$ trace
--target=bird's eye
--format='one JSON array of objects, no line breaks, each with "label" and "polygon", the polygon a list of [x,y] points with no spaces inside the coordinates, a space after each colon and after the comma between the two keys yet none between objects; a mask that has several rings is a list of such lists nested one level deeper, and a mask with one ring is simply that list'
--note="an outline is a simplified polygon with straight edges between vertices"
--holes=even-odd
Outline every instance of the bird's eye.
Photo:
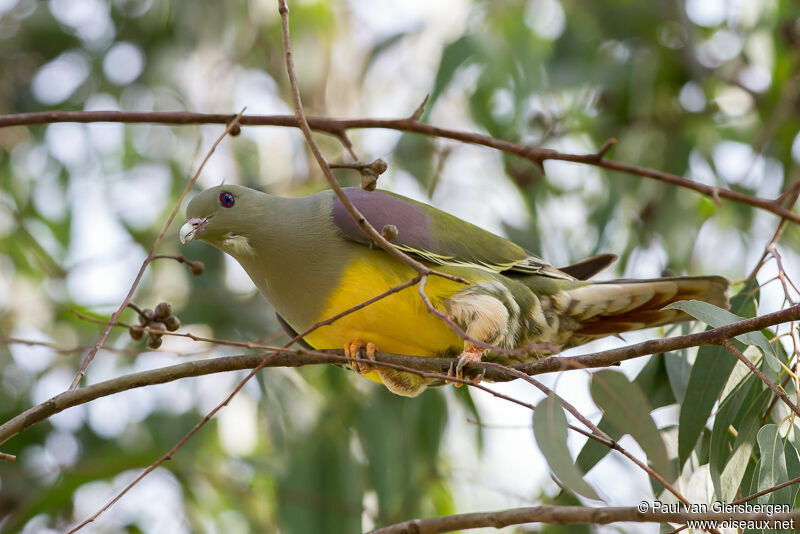
[{"label": "bird's eye", "polygon": [[233,194],[229,192],[222,192],[219,197],[220,203],[223,207],[229,208],[233,206],[235,202],[235,198]]}]

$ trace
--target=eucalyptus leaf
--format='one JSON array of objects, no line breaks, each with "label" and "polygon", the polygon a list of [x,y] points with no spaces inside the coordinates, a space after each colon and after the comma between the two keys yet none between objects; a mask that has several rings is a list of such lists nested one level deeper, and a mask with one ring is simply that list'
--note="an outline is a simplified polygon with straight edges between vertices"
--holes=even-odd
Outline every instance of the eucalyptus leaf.
[{"label": "eucalyptus leaf", "polygon": [[[758,491],[768,489],[788,481],[788,475],[785,454],[784,443],[779,431],[779,425],[769,424],[759,429],[757,438],[760,456],[759,464]],[[780,503],[791,504],[791,488],[783,488],[758,498],[760,503]]]},{"label": "eucalyptus leaf", "polygon": [[609,370],[604,370],[592,374],[590,389],[593,399],[616,429],[629,434],[636,440],[645,452],[653,468],[668,481],[673,481],[676,476],[675,470],[668,457],[665,445],[658,429],[650,414],[651,407],[644,393],[635,383],[631,383],[624,374]]},{"label": "eucalyptus leaf", "polygon": [[[665,309],[679,309],[715,328],[741,321],[745,318],[736,314],[703,301],[690,300],[675,302],[665,307]],[[765,364],[774,372],[778,372],[781,366],[772,346],[762,332],[749,332],[735,337],[738,340],[747,345],[754,345],[759,347],[764,355]]]},{"label": "eucalyptus leaf", "polygon": [[[685,396],[682,402],[679,417],[678,455],[679,466],[683,466],[690,455],[711,414],[712,409],[736,364],[737,358],[724,348],[716,345],[700,347],[693,365]],[[755,298],[758,293],[757,286],[749,284],[731,300],[731,311],[735,314],[755,315]]]},{"label": "eucalyptus leaf", "polygon": [[[711,439],[709,460],[710,468],[710,474],[717,496],[723,496],[721,476],[726,466],[737,450],[735,443],[739,443],[742,439],[742,428],[736,426],[742,411],[750,411],[754,412],[746,419],[757,421],[751,442],[754,442],[760,416],[760,407],[757,402],[760,396],[765,398],[763,385],[757,377],[751,375],[751,379],[739,384],[733,392],[721,402],[714,419],[714,423],[711,432]],[[745,455],[745,460],[750,455],[749,450]]]},{"label": "eucalyptus leaf", "polygon": [[[641,391],[645,392],[651,405],[655,409],[675,403],[676,401],[669,384],[665,363],[667,357],[663,354],[657,354],[652,356],[633,381]],[[587,473],[598,462],[607,455],[610,450],[607,446],[590,439],[587,440],[577,458],[577,463],[580,469]],[[624,433],[611,425],[609,417],[604,415],[597,426],[617,441]]]},{"label": "eucalyptus leaf", "polygon": [[[728,459],[720,476],[720,486],[718,495],[725,502],[731,502],[739,492],[745,473],[750,462],[760,424],[759,408],[752,416],[742,418],[738,428],[738,434],[732,445],[732,453]],[[760,406],[765,405],[770,397],[768,390],[762,390],[756,404]],[[742,409],[748,409],[747,404]]]},{"label": "eucalyptus leaf", "polygon": [[554,475],[569,489],[591,499],[600,500],[596,492],[583,478],[583,474],[576,466],[569,453],[567,446],[567,420],[560,402],[555,396],[549,395],[537,405],[534,413],[533,424],[534,436]]}]

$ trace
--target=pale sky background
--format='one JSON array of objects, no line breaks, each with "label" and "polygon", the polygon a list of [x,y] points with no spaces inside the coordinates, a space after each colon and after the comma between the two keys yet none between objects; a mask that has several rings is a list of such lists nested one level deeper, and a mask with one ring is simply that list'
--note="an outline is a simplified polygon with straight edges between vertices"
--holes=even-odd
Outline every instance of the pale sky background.
[{"label": "pale sky background", "polygon": [[[130,238],[119,220],[144,229],[161,215],[170,179],[169,170],[156,162],[125,170],[116,165],[125,127],[135,132],[135,149],[146,155],[175,150],[193,171],[198,147],[175,137],[167,127],[149,126],[55,124],[48,127],[45,148],[23,141],[11,154],[15,174],[36,177],[35,203],[55,219],[73,210],[72,247],[64,251],[45,226],[32,224],[30,230],[53,256],[73,266],[65,284],[36,288],[14,277],[13,268],[0,268],[0,307],[32,319],[10,334],[27,339],[47,339],[35,318],[48,294],[66,293],[76,302],[109,314],[123,298],[146,252]],[[370,45],[403,29],[422,28],[418,36],[384,53],[368,73],[364,99],[330,98],[332,116],[406,117],[430,90],[442,47],[474,24],[468,0],[350,1],[347,5],[359,32],[340,32],[334,44],[337,78],[331,84],[332,96],[347,89],[347,79],[359,77],[361,59]],[[504,428],[487,428],[485,450],[479,455],[470,436],[476,431],[448,390],[451,413],[444,450],[459,511],[468,512],[531,505],[540,488],[556,489],[533,438],[530,411],[473,389],[473,394],[485,424]],[[40,466],[43,477],[75,462],[80,448],[72,433],[85,421],[101,436],[120,437],[133,448],[136,442],[135,424],[153,411],[211,410],[241,377],[240,372],[180,381],[101,399],[51,418],[58,431],[21,461]],[[276,81],[264,72],[230,64],[220,75],[218,67],[227,62],[224,50],[199,47],[173,72],[189,99],[183,104],[134,82],[119,101],[106,94],[93,95],[87,109],[188,109],[229,112],[247,106],[248,113],[290,113],[290,107],[278,97]],[[504,223],[519,227],[526,223],[526,209],[504,172],[499,154],[489,149],[453,143],[454,150],[443,170],[440,185],[431,199],[408,173],[392,168],[380,179],[381,187],[427,202],[502,235]],[[87,46],[101,50],[110,45],[103,65],[107,79],[122,86],[136,80],[149,64],[136,45],[118,41],[106,4],[98,0],[51,0],[47,6],[63,24],[75,30]],[[189,532],[180,515],[181,488],[167,470],[157,470],[84,532],[104,532],[135,516],[143,529],[152,532]],[[692,274],[723,274],[733,279],[745,277],[775,229],[775,218],[758,211],[749,237],[720,229],[712,218],[702,229],[695,243]],[[757,183],[759,196],[775,198],[785,177],[778,162],[756,155],[748,145],[725,141],[713,151],[719,178],[699,155],[693,155],[690,176],[702,183]],[[263,183],[277,191],[295,175],[306,172],[301,133],[290,128],[245,128],[242,135],[257,142]],[[549,216],[542,256],[557,265],[592,249],[583,206],[577,194],[575,201],[554,200],[539,207]],[[587,477],[609,505],[634,505],[652,496],[646,475],[613,452]],[[247,387],[218,417],[221,442],[231,456],[249,454],[259,438],[255,404],[264,401],[256,387]],[[67,52],[38,70],[31,89],[41,104],[57,104],[67,99],[89,74],[88,62],[77,52]],[[141,355],[133,363],[103,351],[88,370],[89,384],[133,371],[185,361],[169,353],[196,351],[199,344],[167,337],[160,352]],[[687,15],[698,25],[714,26],[723,21],[756,21],[768,1],[687,0]],[[477,74],[466,69],[433,109],[431,124],[475,131],[468,117],[465,93]],[[594,421],[600,414],[588,395],[588,373],[575,371],[540,378]],[[605,179],[597,168],[547,161],[547,178],[584,193],[602,188]],[[559,36],[566,22],[559,0],[529,0],[531,27],[546,39]],[[77,520],[90,515],[134,474],[127,471],[112,482],[89,483],[74,495]],[[179,303],[191,290],[181,267],[164,264],[156,275],[149,273],[142,284]],[[203,187],[241,181],[228,138],[217,151],[199,180]],[[610,272],[604,276],[657,277],[666,261],[667,251],[659,245],[637,250],[627,272]],[[363,160],[389,155],[400,132],[368,130],[353,133],[352,138]],[[721,29],[699,47],[709,64],[746,46],[758,50],[759,42],[742,43],[733,33]],[[30,391],[31,402],[38,403],[66,389],[75,371],[70,367],[56,366]],[[46,368],[56,356],[49,348],[11,346],[15,365],[32,373]],[[226,285],[233,294],[250,294],[256,290],[238,265],[226,256]],[[744,82],[755,88],[769,88],[770,51],[765,49]],[[523,382],[492,385],[495,390],[535,404],[543,396]],[[736,91],[716,96],[723,112],[735,117],[753,104]],[[41,151],[46,151],[70,170],[69,189],[62,190]],[[706,102],[698,88],[687,83],[679,101],[689,110],[702,109]],[[781,306],[782,292],[776,283],[762,290],[762,314]],[[576,152],[596,150],[588,139],[568,138],[551,147]],[[273,0],[252,0],[253,16],[278,17]],[[624,344],[609,338],[566,353],[579,354]],[[226,532],[242,532],[247,524],[233,509],[226,518]],[[800,273],[800,262],[794,251],[782,250],[788,272]],[[699,501],[707,500],[702,478],[695,486],[678,488]],[[677,409],[657,412],[659,425],[677,424]],[[205,127],[202,149],[209,146],[221,131],[218,126]],[[14,227],[5,210],[0,208],[0,239]],[[632,378],[645,363],[638,359],[619,368]],[[628,232],[622,225],[609,235],[608,251]],[[658,532],[657,525],[621,526],[625,532]],[[309,59],[299,47],[295,59],[301,79]],[[655,336],[655,331],[625,334],[628,344]],[[576,455],[585,438],[569,434],[569,449]],[[640,458],[645,458],[634,441],[626,437],[621,443]],[[762,282],[777,274],[773,262],[760,273]],[[0,0],[0,15],[16,5],[18,0]],[[182,216],[173,225],[165,239],[176,240]],[[25,532],[43,532],[41,520],[33,520]],[[187,325],[186,329],[200,335],[209,331],[201,325]],[[294,379],[294,370],[267,370]],[[800,135],[792,155],[800,161]],[[211,356],[227,354],[229,349],[214,348]],[[214,84],[205,83],[214,71]]]}]

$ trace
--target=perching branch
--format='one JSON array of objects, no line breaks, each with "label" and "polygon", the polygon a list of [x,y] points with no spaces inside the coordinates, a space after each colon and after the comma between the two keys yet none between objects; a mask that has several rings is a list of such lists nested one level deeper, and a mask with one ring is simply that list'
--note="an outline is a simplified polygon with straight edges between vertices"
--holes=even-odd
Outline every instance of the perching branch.
[{"label": "perching branch", "polygon": [[529,375],[560,371],[577,368],[604,367],[623,361],[651,354],[662,353],[698,346],[720,344],[724,340],[732,338],[748,332],[761,330],[768,327],[800,319],[800,305],[765,315],[747,319],[716,328],[697,333],[669,338],[651,340],[632,345],[581,356],[552,358],[516,365],[515,368]]},{"label": "perching branch", "polygon": [[[300,127],[326,176],[330,175],[330,165],[326,162],[311,136],[311,129],[322,131],[339,137],[355,159],[346,131],[355,128],[386,128],[480,144],[522,157],[540,166],[547,160],[571,161],[658,180],[689,189],[711,197],[719,205],[721,197],[756,207],[779,215],[784,221],[800,222],[800,216],[790,211],[791,204],[787,205],[780,198],[775,201],[753,197],[735,191],[698,184],[676,175],[605,159],[605,155],[613,146],[614,140],[609,140],[595,154],[566,154],[545,149],[526,147],[480,135],[436,128],[418,121],[424,106],[421,106],[409,118],[380,120],[380,119],[339,120],[340,119],[310,118],[307,121],[303,114],[299,92],[291,65],[291,52],[288,32],[288,8],[284,0],[279,0],[280,10],[284,30],[284,48],[297,114],[281,126]],[[126,304],[130,299],[148,262],[156,257],[152,254],[169,226],[181,202],[179,201],[150,251],[122,306],[106,323],[100,338],[87,355],[69,391],[39,406],[32,408],[4,425],[0,426],[0,444],[9,437],[3,437],[8,425],[18,420],[23,425],[13,435],[61,410],[117,391],[109,391],[109,382],[120,381],[113,386],[125,388],[118,391],[150,384],[145,381],[158,378],[159,381],[150,383],[162,383],[184,377],[223,371],[224,369],[212,370],[212,364],[205,369],[202,364],[228,360],[227,358],[195,362],[127,376],[75,390],[89,364],[109,334],[111,327],[118,324],[119,317]],[[637,345],[574,358],[552,359],[516,366],[513,369],[490,363],[476,363],[468,366],[468,369],[483,369],[489,378],[496,374],[497,380],[511,380],[523,373],[533,374],[590,367],[606,366],[630,358],[702,344],[726,344],[731,337],[786,321],[800,319],[797,306],[783,311],[792,319],[783,319],[763,326],[756,326],[756,319],[763,319],[769,316],[743,321],[722,328],[666,340],[656,340]],[[253,365],[236,368],[255,368],[225,400],[201,420],[190,432],[165,455],[141,473],[136,479],[96,514],[73,530],[79,529],[97,517],[143,477],[173,455],[201,427],[219,411],[240,389],[248,379],[265,366],[278,366],[282,358],[292,362],[286,366],[304,365],[303,358],[309,358],[308,364],[347,363],[352,361],[339,353],[321,354],[314,351],[282,351],[267,355],[240,356],[235,358],[252,358]],[[461,282],[459,279],[436,272],[421,264],[391,246],[385,233],[375,230],[349,201],[334,180],[331,185],[364,232],[390,254],[396,252],[400,259],[418,271],[416,281],[412,281],[409,285],[420,283],[421,290],[428,275],[443,276]],[[435,530],[452,518],[457,523],[461,518],[469,521],[455,528],[475,528],[470,524],[469,520],[490,521],[486,524],[475,524],[475,526],[499,526],[502,522],[511,519],[515,510],[508,510],[489,514],[469,514],[408,522],[412,532],[439,532],[453,530]],[[440,365],[449,367],[451,360],[419,358],[402,355],[378,354],[378,364],[405,370],[405,366],[411,367],[409,372],[415,372],[421,376],[440,378],[447,367],[438,367]],[[50,120],[59,115],[62,120],[75,120],[77,114],[107,113],[106,112],[45,112],[42,117],[32,117],[36,114],[0,116],[0,127],[13,124],[39,124],[44,122],[60,122],[61,120]],[[190,115],[202,118],[223,117],[225,123],[230,123],[227,132],[238,127],[229,115],[132,113],[135,115]],[[538,507],[534,509],[519,509],[522,511],[539,510],[544,518],[549,512],[554,522],[575,522],[568,519],[558,519],[558,507]],[[185,371],[189,373],[182,376],[159,372],[186,366]],[[631,510],[631,509],[586,509],[601,516],[607,510],[611,514],[614,510]],[[740,326],[748,321],[755,321],[748,325],[749,330],[738,332],[733,326]],[[120,122],[168,122],[162,120],[130,120]],[[26,117],[33,122],[13,122],[15,118]],[[625,519],[612,519],[608,521],[592,519],[593,524]],[[266,119],[285,119],[287,116],[265,117]],[[0,461],[12,456],[0,453]],[[635,521],[656,521],[657,519],[630,519]],[[109,112],[116,115],[132,115],[124,112]],[[241,118],[241,124],[255,124]],[[216,122],[217,121],[200,120],[192,123]],[[727,329],[724,334],[710,332]],[[95,122],[95,120],[78,120],[77,122]],[[62,119],[68,113],[73,119]],[[669,342],[677,343],[672,349]],[[480,385],[480,389],[492,391]],[[78,403],[76,399],[88,399]],[[187,186],[187,191],[196,177]],[[57,409],[48,415],[48,410]],[[12,122],[4,121],[10,117]],[[241,365],[242,361],[237,361],[236,364]],[[523,405],[522,402],[509,399]],[[319,322],[312,329],[319,327]],[[728,513],[725,518],[732,517]],[[38,408],[42,409],[33,413]]]},{"label": "perching branch", "polygon": [[[471,362],[465,369],[485,372],[485,379],[498,382],[518,379],[520,372],[530,375],[596,367],[606,367],[616,362],[656,353],[666,352],[706,344],[718,344],[725,339],[785,322],[800,317],[800,305],[784,310],[698,333],[658,340],[654,340],[602,352],[567,358],[556,357],[506,368],[490,362]],[[202,375],[254,368],[264,360],[264,354],[253,354],[194,361],[126,375],[71,391],[65,392],[29,409],[0,426],[0,444],[29,427],[70,407],[134,388],[149,386]],[[163,333],[167,335],[190,338],[197,341],[254,349],[275,351],[274,355],[265,363],[264,367],[296,367],[326,364],[345,364],[350,361],[341,350],[313,351],[275,347],[247,342],[239,342],[201,337],[188,333]],[[453,359],[420,357],[377,352],[374,365],[399,366],[409,370],[446,378]],[[122,323],[115,323],[118,327],[148,329]],[[570,363],[562,366],[564,360]]]},{"label": "perching branch", "polygon": [[[352,129],[388,129],[413,133],[426,136],[444,138],[489,147],[527,160],[539,165],[548,160],[573,162],[652,179],[693,190],[717,201],[722,198],[768,211],[795,223],[800,223],[800,216],[781,205],[778,199],[774,200],[755,197],[725,188],[706,185],[666,172],[604,158],[603,149],[595,153],[581,154],[565,153],[549,149],[531,147],[494,138],[485,135],[433,126],[419,121],[417,116],[396,119],[374,119],[364,118],[342,119],[322,117],[306,117],[310,129],[326,133],[343,140],[347,139],[346,132]],[[176,125],[203,124],[228,124],[235,116],[228,114],[215,114],[184,112],[71,111],[45,111],[40,112],[0,115],[0,127],[68,122],[91,123],[98,122],[153,123]],[[299,127],[298,119],[292,115],[250,115],[241,117],[240,124],[244,126],[268,126]]]},{"label": "perching branch", "polygon": [[607,507],[597,508],[577,506],[537,506],[494,511],[451,515],[422,519],[415,519],[374,530],[369,534],[431,534],[486,527],[499,529],[507,526],[531,523],[566,524],[586,523],[591,524],[607,524],[619,522],[682,523],[705,520],[722,522],[728,520],[766,521],[763,526],[773,528],[787,528],[783,525],[796,525],[800,519],[800,509],[785,513],[766,514],[762,512],[756,513],[728,512],[701,512],[695,513],[687,511],[667,512],[650,510],[642,512],[635,507]]}]

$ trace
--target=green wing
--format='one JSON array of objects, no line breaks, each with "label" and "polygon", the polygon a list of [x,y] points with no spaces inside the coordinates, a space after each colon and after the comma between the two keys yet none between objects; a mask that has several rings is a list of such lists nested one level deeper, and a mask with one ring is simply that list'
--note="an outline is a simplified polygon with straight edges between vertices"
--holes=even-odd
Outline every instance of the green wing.
[{"label": "green wing", "polygon": [[[398,237],[391,243],[397,248],[413,256],[437,265],[466,266],[475,267],[494,273],[529,275],[538,275],[567,280],[575,280],[572,276],[559,270],[512,242],[426,204],[384,191],[370,192],[348,187],[345,191],[348,197],[371,224],[380,231],[385,225],[395,225],[398,230]],[[368,245],[369,241],[338,199],[334,198],[332,211],[334,222],[346,238]]]}]

